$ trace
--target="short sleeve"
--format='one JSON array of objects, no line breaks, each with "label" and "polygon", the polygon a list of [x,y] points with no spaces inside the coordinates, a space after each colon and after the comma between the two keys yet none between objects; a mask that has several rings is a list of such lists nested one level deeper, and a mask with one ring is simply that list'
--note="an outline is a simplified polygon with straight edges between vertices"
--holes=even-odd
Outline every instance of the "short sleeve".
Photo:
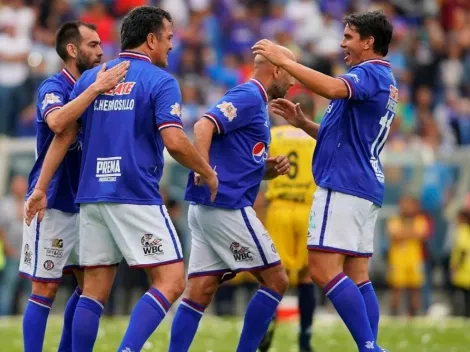
[{"label": "short sleeve", "polygon": [[253,92],[241,87],[237,87],[227,92],[208,112],[202,116],[211,120],[216,126],[218,134],[225,134],[248,125],[256,115],[256,109],[259,109],[259,97],[254,94]]},{"label": "short sleeve", "polygon": [[154,103],[155,109],[154,116],[157,127],[160,131],[166,128],[171,127],[183,128],[181,117],[181,92],[177,80],[171,77],[158,86],[155,92]]},{"label": "short sleeve", "polygon": [[347,88],[348,92],[348,99],[357,100],[366,100],[373,96],[377,89],[377,81],[374,75],[373,69],[368,67],[368,66],[373,64],[362,66],[358,66],[353,68],[346,74],[337,77],[342,80],[345,84]]},{"label": "short sleeve", "polygon": [[46,121],[48,115],[53,111],[61,108],[66,102],[66,95],[64,90],[60,84],[55,82],[47,82],[42,86],[40,88],[38,94],[38,106],[40,113],[37,118],[38,122],[42,122]]}]

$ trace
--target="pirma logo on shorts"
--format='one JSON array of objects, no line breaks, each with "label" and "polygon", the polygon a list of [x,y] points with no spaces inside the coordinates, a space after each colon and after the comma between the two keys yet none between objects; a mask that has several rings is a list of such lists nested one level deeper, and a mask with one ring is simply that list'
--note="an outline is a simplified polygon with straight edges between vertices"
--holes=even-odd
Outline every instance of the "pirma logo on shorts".
[{"label": "pirma logo on shorts", "polygon": [[160,255],[164,253],[163,250],[163,246],[162,239],[155,238],[153,234],[144,234],[144,235],[141,239],[141,243],[143,247],[143,251],[146,256],[149,255]]}]

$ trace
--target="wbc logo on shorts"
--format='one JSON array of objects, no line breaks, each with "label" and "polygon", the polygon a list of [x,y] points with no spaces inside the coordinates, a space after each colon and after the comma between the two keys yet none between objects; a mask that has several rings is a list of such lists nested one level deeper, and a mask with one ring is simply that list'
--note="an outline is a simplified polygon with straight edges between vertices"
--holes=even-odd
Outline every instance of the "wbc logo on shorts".
[{"label": "wbc logo on shorts", "polygon": [[252,261],[253,259],[249,247],[245,247],[240,244],[240,243],[236,242],[232,242],[230,249],[231,250],[234,257],[235,261]]},{"label": "wbc logo on shorts", "polygon": [[144,235],[141,239],[141,243],[143,247],[144,256],[145,255],[160,255],[164,254],[163,247],[162,239],[160,239],[156,238],[153,234],[144,234]]},{"label": "wbc logo on shorts", "polygon": [[267,158],[266,146],[265,145],[263,142],[257,142],[254,146],[252,150],[252,153],[254,161],[258,163],[264,162]]}]

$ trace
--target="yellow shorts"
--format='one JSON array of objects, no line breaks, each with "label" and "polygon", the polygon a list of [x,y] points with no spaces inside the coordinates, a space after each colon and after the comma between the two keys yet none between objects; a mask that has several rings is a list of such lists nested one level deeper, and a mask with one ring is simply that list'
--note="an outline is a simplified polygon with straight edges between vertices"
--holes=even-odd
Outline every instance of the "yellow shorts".
[{"label": "yellow shorts", "polygon": [[280,200],[275,200],[267,207],[265,225],[275,244],[282,262],[289,274],[290,280],[292,285],[296,284],[299,271],[307,267],[308,263],[307,239],[308,225],[311,205],[302,203]]},{"label": "yellow shorts", "polygon": [[424,269],[424,265],[422,261],[411,261],[402,259],[401,263],[398,262],[393,264],[389,264],[388,277],[388,281],[390,285],[394,288],[405,289],[405,288],[416,289],[420,288],[424,285],[425,277]]}]

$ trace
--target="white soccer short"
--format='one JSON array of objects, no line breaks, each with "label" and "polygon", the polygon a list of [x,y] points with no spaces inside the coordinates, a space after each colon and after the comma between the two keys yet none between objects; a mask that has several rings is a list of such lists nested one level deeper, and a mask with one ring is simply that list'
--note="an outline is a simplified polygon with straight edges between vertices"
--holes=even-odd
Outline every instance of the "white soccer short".
[{"label": "white soccer short", "polygon": [[280,264],[280,258],[269,234],[257,217],[252,207],[235,210],[218,208],[200,205],[190,204],[188,218],[192,236],[191,253],[189,263],[189,278],[198,276],[221,275],[225,279],[232,278],[238,271],[253,271],[265,269]]},{"label": "white soccer short", "polygon": [[130,267],[151,267],[179,262],[183,260],[181,245],[175,229],[171,221],[165,206],[161,205],[143,205],[108,203],[92,203],[88,204],[81,204],[80,213],[80,265],[84,267],[98,267],[118,264],[124,258]]},{"label": "white soccer short", "polygon": [[373,247],[374,231],[378,213],[380,208],[369,200],[319,187],[314,194],[313,202],[310,215],[308,238],[308,249],[321,251],[341,253],[349,256],[370,257],[373,253]]},{"label": "white soccer short", "polygon": [[20,275],[28,278],[34,281],[47,282],[60,282],[64,270],[71,269],[78,266],[79,218],[79,214],[75,213],[69,213],[54,209],[47,209],[42,222],[38,223],[37,218],[37,214],[29,227],[25,222],[23,228],[23,242],[20,265]]}]

